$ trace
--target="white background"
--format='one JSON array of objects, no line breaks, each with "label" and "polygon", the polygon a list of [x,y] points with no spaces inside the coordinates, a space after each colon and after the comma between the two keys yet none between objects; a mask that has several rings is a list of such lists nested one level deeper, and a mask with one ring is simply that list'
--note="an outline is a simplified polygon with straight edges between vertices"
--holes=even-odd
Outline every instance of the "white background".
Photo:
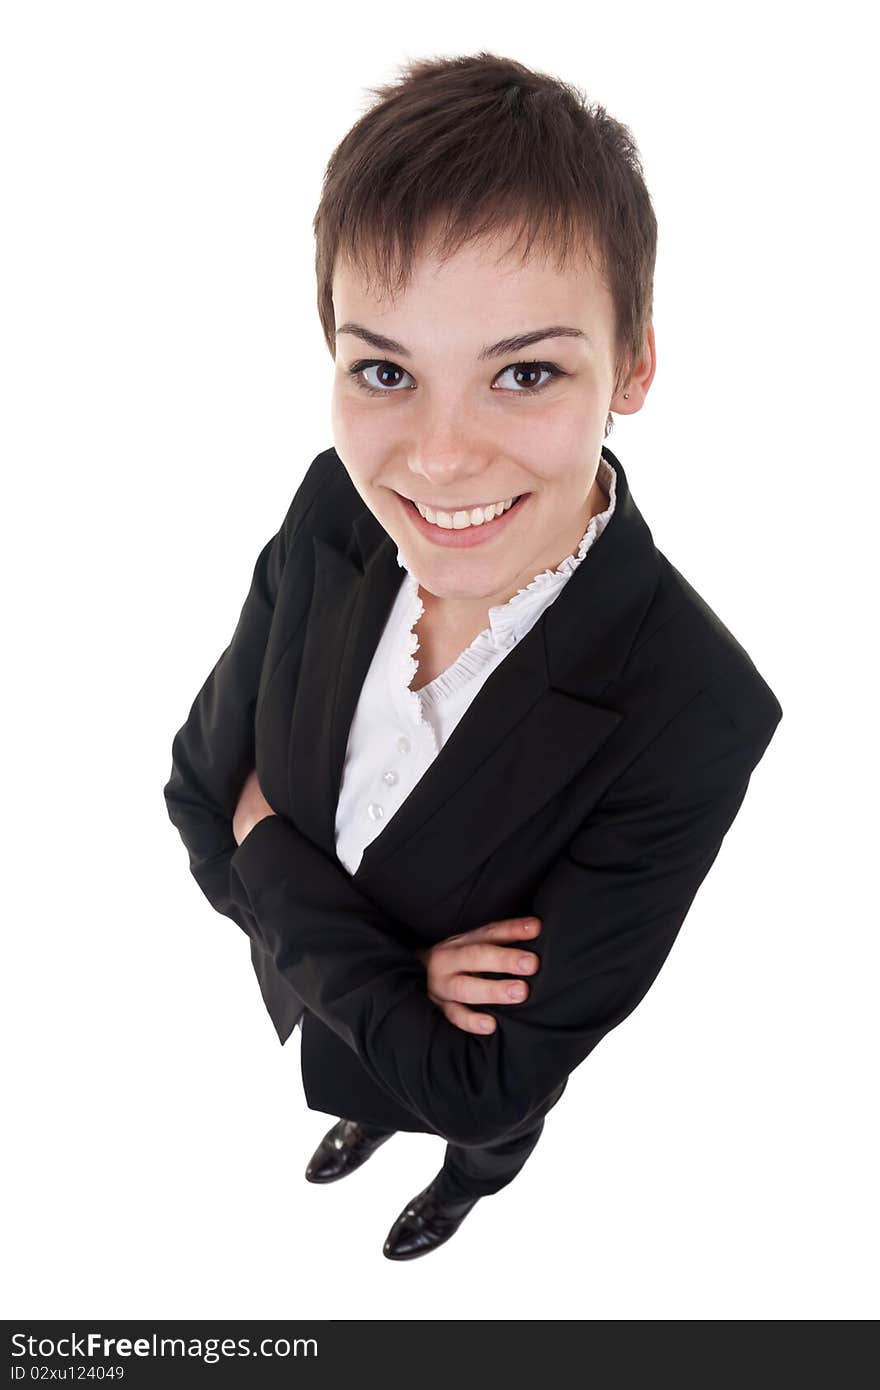
[{"label": "white background", "polygon": [[[0,25],[4,686],[3,1030],[6,1080],[4,1316],[37,1318],[846,1319],[876,1317],[877,1149],[876,629],[877,372],[875,75],[858,5],[451,4],[432,6],[150,3],[5,4]],[[277,528],[311,459],[330,444],[331,363],[316,316],[311,224],[327,157],[382,83],[410,58],[486,49],[572,81],[634,131],[660,224],[655,310],[658,369],[646,406],[609,437],[657,543],[743,644],[783,705],[784,718],[664,969],[642,1005],[574,1074],[530,1161],[510,1188],[481,1202],[446,1247],[412,1263],[392,1264],[380,1252],[393,1218],[441,1166],[441,1138],[400,1134],[350,1179],[321,1189],[304,1181],[304,1165],[332,1120],[306,1108],[299,1073],[299,1030],[282,1050],[260,999],[244,935],[202,898],[163,800],[172,737],[233,630],[259,548]]]}]

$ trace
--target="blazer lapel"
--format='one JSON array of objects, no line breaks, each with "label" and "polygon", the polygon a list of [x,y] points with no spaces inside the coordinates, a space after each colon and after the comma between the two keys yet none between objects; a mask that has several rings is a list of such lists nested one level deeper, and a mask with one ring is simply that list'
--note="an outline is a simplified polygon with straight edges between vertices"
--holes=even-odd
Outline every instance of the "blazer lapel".
[{"label": "blazer lapel", "polygon": [[[359,884],[379,875],[400,874],[403,864],[423,894],[435,881],[445,889],[469,876],[515,829],[549,802],[590,760],[620,722],[622,713],[598,701],[625,659],[657,584],[658,560],[651,534],[631,498],[621,466],[607,448],[603,451],[617,471],[617,501],[612,519],[552,605],[493,671],[422,778],[365,852],[354,878]],[[302,831],[335,855],[335,817],[349,731],[360,691],[405,572],[396,560],[396,544],[365,507],[346,552],[315,537],[315,581],[291,726],[288,773],[292,817]]]},{"label": "blazer lapel", "polygon": [[396,551],[391,553],[395,574],[382,547],[376,549],[366,567],[322,538],[315,535],[314,584],[293,707],[288,748],[288,787],[292,818],[302,832],[335,856],[335,818],[348,734],[346,715],[350,726],[360,689],[404,573],[396,563]]}]

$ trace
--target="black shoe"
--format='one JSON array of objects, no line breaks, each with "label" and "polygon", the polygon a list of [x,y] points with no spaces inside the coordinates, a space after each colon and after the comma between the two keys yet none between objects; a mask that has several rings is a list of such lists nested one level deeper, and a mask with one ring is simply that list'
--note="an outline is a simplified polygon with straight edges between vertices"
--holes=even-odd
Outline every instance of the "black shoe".
[{"label": "black shoe", "polygon": [[384,1244],[383,1253],[390,1259],[410,1259],[427,1253],[448,1240],[480,1198],[476,1196],[469,1199],[446,1201],[438,1193],[437,1186],[440,1173],[426,1188],[414,1198],[396,1220]]},{"label": "black shoe", "polygon": [[324,1137],[312,1157],[305,1171],[305,1177],[309,1182],[324,1183],[334,1181],[359,1168],[395,1131],[383,1131],[369,1127],[363,1127],[356,1121],[341,1119]]}]

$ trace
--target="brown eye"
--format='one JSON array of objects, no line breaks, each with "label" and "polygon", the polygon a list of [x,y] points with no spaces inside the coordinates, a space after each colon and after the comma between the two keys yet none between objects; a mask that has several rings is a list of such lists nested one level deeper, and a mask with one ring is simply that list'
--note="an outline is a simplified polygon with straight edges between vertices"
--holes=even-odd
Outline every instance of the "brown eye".
[{"label": "brown eye", "polygon": [[[502,389],[509,390],[512,395],[534,395],[548,387],[555,379],[569,374],[552,363],[544,362],[525,362],[509,365],[500,375],[499,380],[507,374],[524,374],[532,380],[524,382],[520,381],[516,387]],[[536,378],[543,372],[549,375],[545,381],[537,381]],[[519,380],[517,375],[514,379]]]},{"label": "brown eye", "polygon": [[[391,361],[358,361],[349,369],[349,373],[354,379],[359,388],[372,395],[382,395],[398,393],[401,389],[399,383],[400,377],[405,377],[409,374]],[[378,373],[379,386],[373,386],[364,379],[367,371]],[[397,373],[397,380],[388,378],[393,378]]]}]

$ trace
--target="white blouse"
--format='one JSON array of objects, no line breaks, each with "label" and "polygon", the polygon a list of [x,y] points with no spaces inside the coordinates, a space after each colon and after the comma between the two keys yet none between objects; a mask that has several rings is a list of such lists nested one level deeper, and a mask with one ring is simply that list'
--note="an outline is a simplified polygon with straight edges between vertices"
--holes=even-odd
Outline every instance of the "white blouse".
[{"label": "white blouse", "polygon": [[563,560],[554,570],[546,569],[505,603],[489,609],[489,624],[447,669],[419,690],[410,688],[418,667],[419,639],[414,629],[424,610],[417,582],[398,547],[397,563],[407,571],[382,633],[362,688],[350,730],[335,821],[337,855],[350,874],[355,874],[364,851],[402,804],[439,752],[490,674],[553,602],[612,517],[616,496],[616,472],[603,456],[596,476],[609,501],[606,509],[592,517],[576,551]]}]

